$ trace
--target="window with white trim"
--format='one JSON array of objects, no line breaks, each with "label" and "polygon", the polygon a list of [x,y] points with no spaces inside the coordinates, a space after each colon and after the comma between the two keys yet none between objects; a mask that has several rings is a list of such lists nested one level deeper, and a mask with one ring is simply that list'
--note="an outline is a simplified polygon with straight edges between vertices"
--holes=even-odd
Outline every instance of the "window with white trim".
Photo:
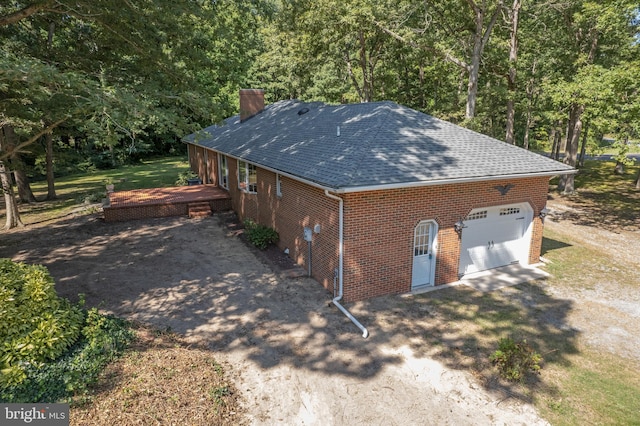
[{"label": "window with white trim", "polygon": [[242,191],[250,193],[257,193],[257,169],[255,165],[244,161],[238,160],[238,181],[239,187]]},{"label": "window with white trim", "polygon": [[280,174],[276,173],[276,195],[277,197],[281,197],[282,195],[282,189],[281,178]]},{"label": "window with white trim", "polygon": [[225,189],[229,189],[228,183],[229,181],[229,172],[227,162],[227,156],[220,154],[218,154],[219,164],[219,186]]}]

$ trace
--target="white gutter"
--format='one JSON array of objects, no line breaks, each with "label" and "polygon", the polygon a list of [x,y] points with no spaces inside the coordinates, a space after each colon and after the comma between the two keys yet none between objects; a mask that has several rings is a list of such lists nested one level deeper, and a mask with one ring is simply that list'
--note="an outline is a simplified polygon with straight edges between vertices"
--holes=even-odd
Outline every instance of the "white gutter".
[{"label": "white gutter", "polygon": [[368,337],[369,333],[367,329],[343,306],[339,302],[343,296],[343,260],[344,232],[343,228],[344,224],[344,210],[343,199],[330,193],[325,188],[325,195],[332,199],[338,200],[339,204],[339,266],[338,271],[339,289],[339,293],[332,301],[354,324],[362,330],[364,339]]}]

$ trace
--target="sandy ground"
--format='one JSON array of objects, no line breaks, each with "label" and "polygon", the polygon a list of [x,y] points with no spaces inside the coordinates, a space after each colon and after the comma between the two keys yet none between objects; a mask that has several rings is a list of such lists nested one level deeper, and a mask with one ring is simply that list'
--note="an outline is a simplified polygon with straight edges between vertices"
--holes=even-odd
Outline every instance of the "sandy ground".
[{"label": "sandy ground", "polygon": [[[97,306],[105,311],[181,333],[190,341],[207,345],[229,369],[236,386],[241,392],[249,424],[343,425],[349,424],[394,425],[427,424],[450,425],[535,425],[548,423],[539,418],[532,406],[498,392],[490,393],[463,369],[456,369],[416,349],[413,340],[424,339],[428,331],[413,319],[428,321],[428,315],[418,310],[408,315],[379,299],[369,304],[352,305],[355,314],[365,319],[371,335],[365,340],[351,322],[330,303],[331,295],[315,282],[306,278],[289,279],[277,273],[250,250],[215,217],[200,219],[174,218],[106,224],[96,216],[87,216],[0,235],[0,257],[46,265],[57,282],[58,293],[72,300],[84,292],[88,306]],[[375,308],[375,316],[365,313]]]},{"label": "sandy ground", "polygon": [[621,226],[610,227],[589,226],[590,211],[563,202],[549,201],[547,206],[550,210],[550,214],[545,224],[550,229],[570,233],[573,239],[581,245],[600,250],[611,260],[604,271],[618,272],[619,265],[624,265],[628,273],[621,279],[617,279],[615,274],[611,274],[606,280],[597,281],[586,275],[578,278],[580,286],[565,287],[559,286],[548,288],[549,293],[556,298],[572,302],[572,308],[568,320],[572,327],[581,334],[582,340],[591,346],[640,362],[640,328],[637,323],[640,319],[640,293],[637,288],[640,281],[640,217]]}]

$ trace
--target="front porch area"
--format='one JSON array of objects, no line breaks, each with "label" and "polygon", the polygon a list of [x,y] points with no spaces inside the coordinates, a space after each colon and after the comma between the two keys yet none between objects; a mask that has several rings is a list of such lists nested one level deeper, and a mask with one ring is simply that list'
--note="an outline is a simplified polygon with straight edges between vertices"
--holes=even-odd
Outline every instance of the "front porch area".
[{"label": "front porch area", "polygon": [[149,218],[177,216],[201,217],[211,215],[213,211],[231,210],[231,199],[228,192],[214,185],[194,185],[188,186],[143,189],[113,192],[107,194],[107,202],[103,209],[105,221],[110,222]]}]

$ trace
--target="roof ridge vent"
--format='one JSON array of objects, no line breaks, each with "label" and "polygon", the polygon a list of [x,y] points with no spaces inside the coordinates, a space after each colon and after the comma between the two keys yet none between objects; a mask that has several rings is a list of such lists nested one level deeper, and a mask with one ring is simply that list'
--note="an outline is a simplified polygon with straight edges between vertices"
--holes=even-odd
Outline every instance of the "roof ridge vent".
[{"label": "roof ridge vent", "polygon": [[309,113],[309,108],[305,107],[304,107],[300,109],[297,113],[299,116],[307,113],[308,111]]}]

